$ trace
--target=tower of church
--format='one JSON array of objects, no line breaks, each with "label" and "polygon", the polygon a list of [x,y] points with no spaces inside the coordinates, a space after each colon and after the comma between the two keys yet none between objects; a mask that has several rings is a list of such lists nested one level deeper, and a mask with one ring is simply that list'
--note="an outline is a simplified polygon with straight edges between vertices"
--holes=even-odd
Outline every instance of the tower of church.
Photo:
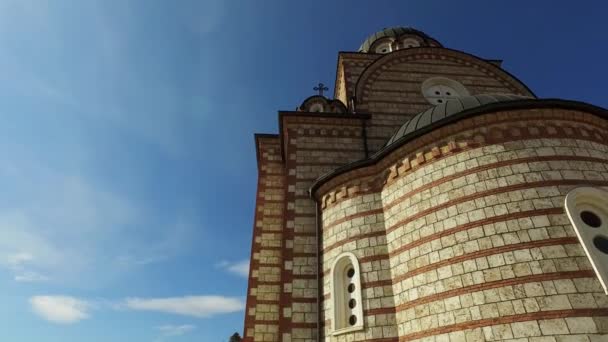
[{"label": "tower of church", "polygon": [[244,341],[313,341],[440,342],[515,341],[519,342],[608,341],[608,152],[608,110],[585,103],[559,99],[539,99],[527,86],[501,67],[501,60],[489,60],[443,46],[439,41],[416,29],[399,27],[381,30],[367,38],[356,52],[339,52],[333,96],[326,96],[322,83],[316,88],[320,94],[305,99],[296,111],[278,111],[279,134],[256,134],[258,181],[244,332]]}]

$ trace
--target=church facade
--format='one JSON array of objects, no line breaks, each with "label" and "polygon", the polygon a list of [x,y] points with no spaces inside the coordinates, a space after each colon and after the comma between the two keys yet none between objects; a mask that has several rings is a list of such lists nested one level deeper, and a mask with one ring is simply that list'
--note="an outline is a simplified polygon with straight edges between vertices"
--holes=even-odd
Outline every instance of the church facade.
[{"label": "church facade", "polygon": [[294,111],[278,112],[279,134],[256,134],[255,140],[259,173],[243,340],[248,341],[361,341],[394,342],[516,341],[521,342],[608,341],[608,191],[608,110],[578,101],[538,98],[527,86],[502,68],[500,60],[489,60],[446,47],[429,35],[409,27],[385,29],[370,36],[356,52],[339,52],[333,97],[323,96],[323,84]]}]

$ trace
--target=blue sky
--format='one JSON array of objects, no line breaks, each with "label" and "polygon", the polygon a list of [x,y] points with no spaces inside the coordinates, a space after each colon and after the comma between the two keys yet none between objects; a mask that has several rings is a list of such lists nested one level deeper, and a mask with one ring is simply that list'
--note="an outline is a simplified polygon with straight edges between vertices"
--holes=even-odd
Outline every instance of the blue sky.
[{"label": "blue sky", "polygon": [[235,331],[242,331],[247,266],[252,232],[256,177],[253,132],[277,132],[277,109],[292,110],[313,93],[312,87],[321,81],[332,87],[338,51],[355,51],[367,35],[385,27],[404,25],[421,29],[451,48],[463,50],[485,58],[504,59],[504,67],[529,85],[538,96],[576,99],[608,107],[606,53],[606,5],[599,2],[511,1],[502,3],[485,1],[324,1],[88,1],[0,0],[0,259],[0,341],[224,341]]}]

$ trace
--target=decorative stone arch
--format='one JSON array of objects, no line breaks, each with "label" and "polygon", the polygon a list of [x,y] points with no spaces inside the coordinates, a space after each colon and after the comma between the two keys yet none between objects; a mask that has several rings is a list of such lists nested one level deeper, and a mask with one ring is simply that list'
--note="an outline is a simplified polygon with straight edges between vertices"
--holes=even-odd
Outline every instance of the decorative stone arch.
[{"label": "decorative stone arch", "polygon": [[366,67],[357,81],[355,88],[355,96],[357,104],[366,103],[369,99],[371,86],[384,71],[397,64],[420,60],[442,60],[455,63],[474,68],[486,75],[495,78],[503,85],[513,91],[514,94],[536,97],[534,93],[522,82],[510,73],[489,62],[470,54],[455,50],[445,48],[427,47],[422,47],[414,49],[402,49],[389,54],[384,55]]},{"label": "decorative stone arch", "polygon": [[314,95],[307,98],[303,102],[298,109],[299,111],[310,112],[338,113],[346,113],[347,109],[345,105],[339,100],[330,100],[323,96],[318,95]]},{"label": "decorative stone arch", "polygon": [[361,276],[359,264],[357,257],[352,252],[346,252],[337,256],[332,264],[330,273],[331,281],[331,314],[332,334],[335,335],[361,330],[364,328],[364,323],[361,284]]}]

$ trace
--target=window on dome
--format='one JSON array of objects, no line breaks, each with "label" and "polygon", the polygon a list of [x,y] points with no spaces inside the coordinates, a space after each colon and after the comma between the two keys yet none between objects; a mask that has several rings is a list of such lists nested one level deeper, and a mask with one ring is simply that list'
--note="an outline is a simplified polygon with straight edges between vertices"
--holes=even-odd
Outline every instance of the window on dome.
[{"label": "window on dome", "polygon": [[444,103],[450,99],[456,98],[469,95],[469,93],[463,85],[456,81],[442,77],[435,77],[426,80],[422,85],[422,94],[431,104],[438,105]]},{"label": "window on dome", "polygon": [[565,207],[567,215],[579,239],[581,244],[595,271],[603,287],[606,294],[608,294],[608,191],[599,188],[587,187],[576,188],[569,192],[565,198]]},{"label": "window on dome", "polygon": [[390,42],[385,42],[380,44],[375,48],[375,52],[384,54],[388,53],[392,51]]},{"label": "window on dome", "polygon": [[360,276],[360,271],[358,261],[353,253],[344,253],[337,257],[332,267],[331,274],[331,293],[333,313],[332,325],[333,335],[336,335],[363,329],[363,317]]},{"label": "window on dome", "polygon": [[407,48],[418,47],[420,46],[420,42],[417,40],[413,38],[407,38],[403,40],[402,43],[403,48]]},{"label": "window on dome", "polygon": [[309,112],[324,112],[324,108],[323,104],[319,103],[315,103],[311,105],[309,109]]}]

